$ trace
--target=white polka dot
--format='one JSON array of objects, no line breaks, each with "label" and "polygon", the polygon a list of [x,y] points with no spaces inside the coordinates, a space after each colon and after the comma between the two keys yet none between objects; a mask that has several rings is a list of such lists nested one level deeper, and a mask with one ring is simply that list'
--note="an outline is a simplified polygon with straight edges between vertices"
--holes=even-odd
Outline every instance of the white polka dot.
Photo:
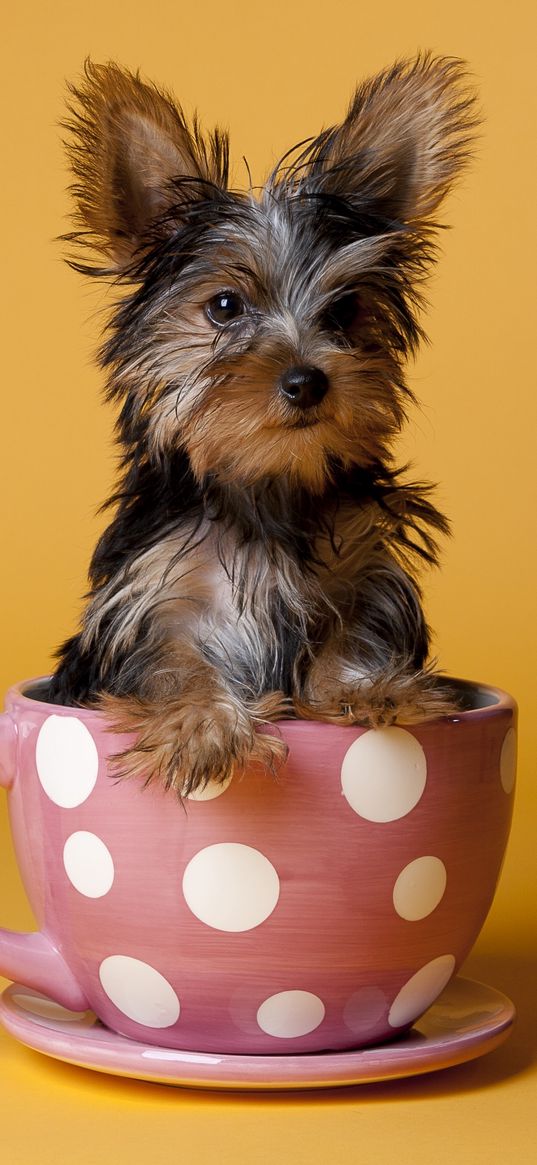
[{"label": "white polka dot", "polygon": [[360,816],[370,821],[384,823],[398,819],[409,813],[416,805],[424,792],[427,770],[425,754],[417,739],[408,731],[396,726],[367,731],[352,744],[345,755],[341,772],[343,792],[351,808]]},{"label": "white polka dot", "polygon": [[108,893],[114,881],[114,865],[112,857],[105,843],[95,834],[85,831],[79,831],[72,834],[66,841],[63,852],[63,862],[68,877],[75,889],[86,897],[99,898]]},{"label": "white polka dot", "polygon": [[168,981],[154,968],[145,962],[129,956],[115,955],[106,958],[101,964],[99,970],[100,981],[107,996],[118,1009],[129,1018],[145,1026],[156,1028],[164,1028],[173,1025],[179,1017],[180,1011],[179,999]]},{"label": "white polka dot", "polygon": [[439,996],[449,981],[453,973],[456,961],[453,955],[447,954],[438,957],[425,965],[412,976],[398,993],[391,1007],[388,1018],[391,1027],[403,1026],[417,1019]]},{"label": "white polka dot", "polygon": [[376,987],[364,987],[353,993],[347,1001],[344,1007],[343,1016],[346,1026],[356,1034],[360,1035],[377,1024],[381,1020],[387,1009],[387,1000],[383,991]]},{"label": "white polka dot", "polygon": [[502,786],[506,794],[510,794],[513,790],[515,784],[517,751],[517,742],[515,729],[512,726],[507,732],[502,747],[500,761],[500,774]]},{"label": "white polka dot", "polygon": [[261,924],[273,911],[278,901],[280,889],[279,878],[271,862],[259,851],[249,846],[236,843],[220,843],[205,848],[197,853],[187,865],[183,879],[183,893],[190,910],[201,921],[216,929],[235,932],[249,930]]},{"label": "white polka dot", "polygon": [[39,733],[36,746],[36,765],[40,782],[51,801],[62,808],[72,808],[81,804],[88,798],[96,783],[98,771],[98,755],[95,741],[82,721],[75,717],[51,715],[44,722]]},{"label": "white polka dot", "polygon": [[423,919],[432,913],[441,901],[445,891],[447,880],[447,872],[444,864],[439,858],[432,856],[422,856],[409,863],[401,872],[396,880],[393,892],[393,901],[396,912],[405,920],[412,921]]},{"label": "white polka dot", "polygon": [[257,1021],[261,1029],[268,1035],[283,1038],[294,1038],[308,1034],[319,1027],[325,1016],[325,1008],[321,998],[307,991],[297,990],[291,990],[278,993],[266,999],[259,1008],[257,1014]]},{"label": "white polka dot", "polygon": [[226,791],[230,784],[232,779],[232,774],[222,782],[218,782],[214,780],[210,780],[204,788],[198,789],[188,794],[186,799],[194,801],[206,801],[214,799],[220,796]]}]

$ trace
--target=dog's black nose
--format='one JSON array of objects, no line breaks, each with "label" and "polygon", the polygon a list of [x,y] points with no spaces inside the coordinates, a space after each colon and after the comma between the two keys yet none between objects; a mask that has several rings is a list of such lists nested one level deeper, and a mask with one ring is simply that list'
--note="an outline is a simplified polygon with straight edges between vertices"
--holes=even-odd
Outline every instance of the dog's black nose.
[{"label": "dog's black nose", "polygon": [[302,409],[306,409],[319,404],[327,392],[329,385],[328,378],[320,368],[305,366],[292,366],[282,374],[279,384],[280,390],[285,398],[293,405]]}]

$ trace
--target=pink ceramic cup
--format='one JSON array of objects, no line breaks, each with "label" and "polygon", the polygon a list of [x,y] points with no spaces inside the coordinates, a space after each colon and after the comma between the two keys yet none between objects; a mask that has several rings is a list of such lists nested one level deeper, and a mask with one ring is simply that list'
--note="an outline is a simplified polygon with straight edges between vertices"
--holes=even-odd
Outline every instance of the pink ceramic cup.
[{"label": "pink ceramic cup", "polygon": [[103,713],[46,704],[46,681],[34,681],[10,690],[1,722],[1,780],[8,790],[11,825],[22,877],[40,929],[36,934],[0,933],[0,972],[78,1012],[90,1007],[107,1026],[137,1040],[170,1048],[235,1053],[292,1053],[358,1047],[390,1039],[406,1030],[435,1000],[468,953],[491,906],[508,836],[515,771],[515,703],[506,693],[456,680],[468,710],[424,725],[375,731],[295,720],[282,721],[277,728],[289,746],[289,758],[278,779],[254,767],[182,806],[159,786],[112,779],[108,760],[128,739],[109,732]]}]

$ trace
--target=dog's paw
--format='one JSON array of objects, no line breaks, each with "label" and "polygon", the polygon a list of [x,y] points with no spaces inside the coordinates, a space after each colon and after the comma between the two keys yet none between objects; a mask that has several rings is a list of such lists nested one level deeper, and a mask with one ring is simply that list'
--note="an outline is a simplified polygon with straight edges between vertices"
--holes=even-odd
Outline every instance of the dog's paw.
[{"label": "dog's paw", "polygon": [[455,714],[460,708],[454,692],[445,681],[431,669],[426,668],[413,672],[395,672],[379,679],[371,685],[370,700],[370,710],[367,723],[369,727],[383,727],[388,724],[409,725],[430,721],[445,716]]},{"label": "dog's paw", "polygon": [[379,693],[373,694],[368,691],[340,687],[333,690],[329,698],[304,700],[298,697],[294,702],[296,715],[300,718],[347,725],[355,724],[371,728],[385,727],[395,723],[397,716],[397,709],[392,699]]},{"label": "dog's paw", "polygon": [[122,698],[104,695],[98,704],[106,714],[114,731],[136,733],[136,741],[132,746],[112,758],[115,775],[122,777],[141,777],[145,784],[158,780],[168,789],[173,789],[181,798],[203,788],[210,782],[224,783],[236,772],[255,760],[274,772],[285,759],[287,747],[276,737],[255,731],[255,721],[244,707],[223,696],[218,695],[204,701],[199,698],[155,704],[134,697]]},{"label": "dog's paw", "polygon": [[377,729],[395,725],[415,724],[455,713],[459,708],[453,692],[435,673],[427,669],[415,672],[395,671],[369,679],[363,678],[356,686],[334,685],[331,690],[312,694],[305,700],[295,700],[296,714],[304,718],[324,720],[342,724],[356,724],[364,727]]}]

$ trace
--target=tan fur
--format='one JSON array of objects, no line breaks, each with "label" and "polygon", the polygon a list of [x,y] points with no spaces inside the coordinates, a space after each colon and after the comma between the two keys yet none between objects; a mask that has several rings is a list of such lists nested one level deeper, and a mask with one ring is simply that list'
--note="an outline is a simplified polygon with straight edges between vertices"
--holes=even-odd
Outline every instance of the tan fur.
[{"label": "tan fur", "polygon": [[[81,86],[69,85],[69,91],[76,104],[69,106],[73,118],[62,123],[70,134],[66,147],[77,182],[72,188],[78,209],[74,220],[91,231],[94,243],[109,257],[115,270],[120,270],[128,264],[149,226],[178,197],[169,182],[179,175],[205,179],[217,176],[214,164],[194,126],[192,131],[187,125],[181,109],[171,95],[112,62],[102,65],[86,60],[84,82]],[[92,125],[91,141],[84,125],[84,119]]]},{"label": "tan fur", "polygon": [[221,783],[248,764],[257,762],[275,772],[285,759],[287,751],[284,742],[277,736],[255,731],[256,727],[288,713],[290,705],[281,694],[273,693],[247,708],[215,681],[213,675],[196,661],[196,673],[182,692],[180,700],[161,697],[150,700],[134,697],[120,698],[104,693],[97,705],[110,721],[114,731],[136,733],[136,743],[112,759],[117,776],[144,777],[146,784],[156,779],[182,797],[197,789],[203,789],[210,780]]},{"label": "tan fur", "polygon": [[362,152],[364,159],[363,179],[374,181],[378,196],[390,198],[396,193],[402,217],[407,220],[423,219],[434,213],[457,177],[473,146],[478,119],[475,109],[475,99],[464,63],[455,58],[438,58],[429,53],[421,53],[413,60],[400,62],[359,86],[329,158],[331,165],[344,165],[348,156]]},{"label": "tan fur", "polygon": [[[133,293],[116,305],[115,329],[100,355],[109,372],[109,395],[124,404],[118,429],[125,444],[126,492],[118,492],[117,550],[114,531],[99,554],[79,641],[67,645],[68,677],[79,677],[77,650],[83,658],[88,692],[109,684],[96,700],[116,730],[136,732],[136,743],[116,760],[119,773],[159,779],[182,796],[255,760],[275,769],[286,754],[281,740],[256,728],[286,715],[376,727],[434,717],[453,710],[452,698],[426,663],[428,638],[414,574],[416,554],[436,561],[435,532],[448,526],[425,498],[426,488],[403,486],[392,472],[391,448],[410,398],[402,367],[422,336],[417,316],[423,280],[432,256],[433,215],[467,161],[478,118],[463,62],[426,53],[397,64],[358,87],[342,125],[323,132],[292,161],[279,163],[260,193],[227,190],[227,138],[218,131],[203,139],[195,119],[190,127],[173,96],[117,65],[87,62],[80,86],[71,86],[68,153],[75,179],[75,231],[67,239],[104,257],[102,268],[72,264],[92,274],[108,275]],[[297,405],[281,381],[287,370],[312,369],[324,392]],[[210,314],[212,297],[231,292],[242,311],[222,321]],[[162,474],[154,492],[136,494],[148,466]],[[351,323],[337,321],[337,304],[352,298]],[[182,481],[191,488],[188,518],[180,509]],[[274,488],[274,511],[262,510],[262,490]],[[305,552],[299,524],[303,515],[311,544]],[[189,472],[172,476],[180,452]],[[210,511],[216,482],[221,511]],[[136,539],[126,527],[136,511]],[[156,499],[148,520],[144,498]],[[260,507],[270,531],[260,530]],[[342,483],[343,500],[333,498]]]},{"label": "tan fur", "polygon": [[[264,626],[271,591],[275,590],[308,621],[332,611],[336,615],[349,583],[354,583],[362,570],[375,568],[395,574],[397,566],[383,551],[375,552],[381,528],[390,520],[374,503],[358,511],[343,507],[336,520],[332,539],[320,536],[317,548],[318,563],[314,575],[305,581],[295,564],[284,558],[269,567],[259,550],[243,561],[230,533],[218,549],[211,531],[183,557],[185,535],[169,537],[137,558],[126,573],[124,583],[87,609],[84,634],[89,649],[101,639],[101,621],[115,609],[116,619],[106,653],[120,652],[136,640],[141,620],[150,612],[157,651],[154,668],[146,676],[139,697],[120,697],[103,694],[97,704],[118,731],[135,731],[138,737],[136,744],[117,758],[118,773],[161,779],[182,796],[212,779],[223,780],[235,769],[243,768],[249,757],[276,768],[286,755],[279,739],[255,732],[256,725],[292,714],[311,719],[378,727],[391,723],[410,723],[454,711],[452,696],[440,686],[431,668],[412,675],[396,664],[373,677],[361,673],[346,655],[345,626],[313,659],[304,691],[289,700],[276,691],[262,697],[241,699],[203,655],[203,647],[214,643],[218,651],[241,655],[263,650],[271,635],[270,625]],[[257,579],[250,609],[239,612],[233,580],[233,569],[242,580],[249,572]]]},{"label": "tan fur", "polygon": [[392,668],[387,667],[381,675],[372,677],[358,672],[337,651],[334,645],[330,645],[316,660],[309,674],[304,697],[294,697],[293,705],[296,715],[302,718],[347,724],[357,724],[376,729],[394,724],[401,725],[417,723],[454,713],[458,708],[450,687],[439,684],[434,661],[426,668],[410,673],[395,664]]}]

